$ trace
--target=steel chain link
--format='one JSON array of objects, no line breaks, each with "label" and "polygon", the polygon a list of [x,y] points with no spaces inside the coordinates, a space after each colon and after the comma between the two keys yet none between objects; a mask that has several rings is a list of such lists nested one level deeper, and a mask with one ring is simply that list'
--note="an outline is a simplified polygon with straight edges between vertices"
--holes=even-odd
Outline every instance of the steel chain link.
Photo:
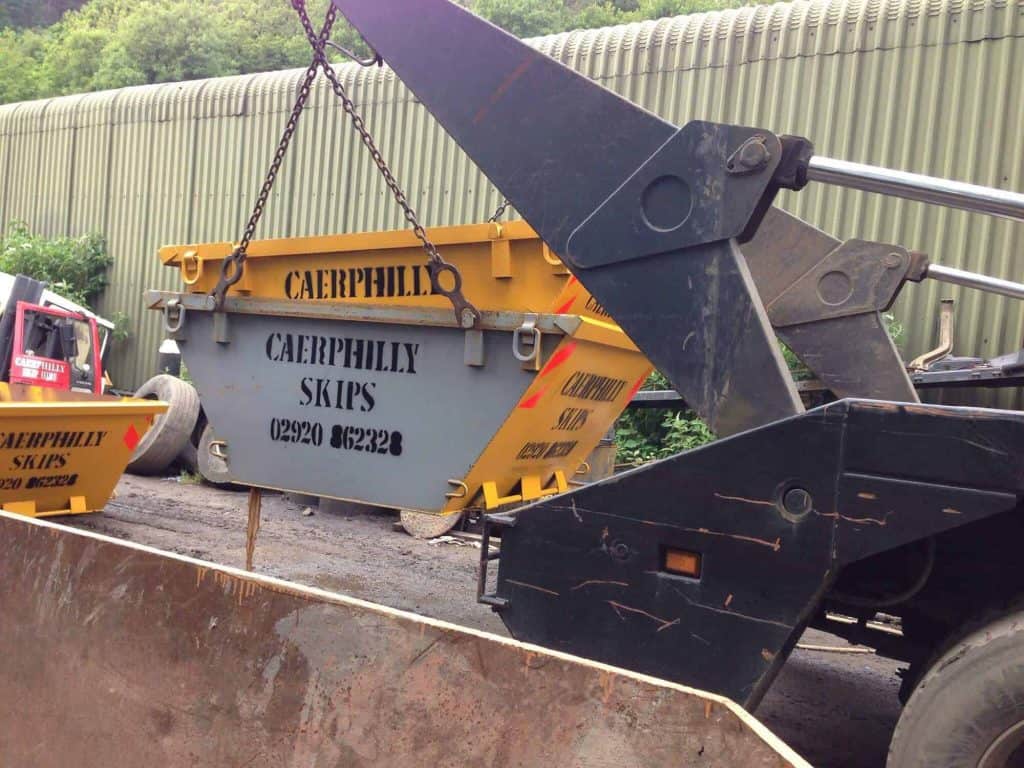
[{"label": "steel chain link", "polygon": [[[416,237],[420,242],[429,260],[428,268],[433,290],[449,299],[454,307],[457,323],[464,328],[476,327],[480,320],[480,313],[462,294],[462,277],[457,268],[443,259],[421,223],[415,211],[377,146],[364,121],[327,58],[325,53],[330,31],[336,19],[337,11],[334,5],[330,4],[320,35],[316,33],[308,16],[304,0],[291,0],[291,4],[298,14],[307,38],[314,50],[314,59],[306,73],[301,90],[251,218],[238,248],[224,260],[221,269],[221,280],[214,294],[219,307],[222,302],[224,291],[240,279],[246,255],[245,251],[252,236],[280,164],[307,98],[318,68],[322,70],[378,170]],[[441,279],[447,272],[452,287],[442,286]],[[229,262],[233,262],[234,273],[228,273]]]},{"label": "steel chain link", "polygon": [[[227,290],[241,280],[247,255],[247,250],[264,211],[265,206],[309,95],[319,67],[319,58],[315,54],[301,81],[298,96],[293,106],[287,123],[276,148],[274,156],[238,245],[221,263],[219,280],[211,294],[214,298],[216,308],[221,309]],[[318,39],[326,41],[329,37],[335,18],[335,14],[329,14],[324,23]]]},{"label": "steel chain link", "polygon": [[503,216],[508,208],[511,204],[509,200],[505,197],[488,220],[489,223],[495,223]]}]

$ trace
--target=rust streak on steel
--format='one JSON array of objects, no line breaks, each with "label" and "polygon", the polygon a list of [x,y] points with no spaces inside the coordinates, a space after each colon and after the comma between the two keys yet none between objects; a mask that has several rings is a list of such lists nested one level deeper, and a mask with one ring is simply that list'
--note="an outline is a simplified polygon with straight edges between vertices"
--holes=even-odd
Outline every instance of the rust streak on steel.
[{"label": "rust streak on steel", "polygon": [[559,596],[559,592],[525,582],[508,579],[507,582],[521,587],[526,588],[544,593],[555,596]]},{"label": "rust streak on steel", "polygon": [[482,106],[474,116],[473,121],[474,125],[478,124],[484,120],[487,114],[493,106],[499,102],[502,97],[509,89],[530,67],[536,59],[536,53],[532,53],[510,73],[499,85],[492,94],[488,103]]},{"label": "rust streak on steel", "polygon": [[744,503],[755,505],[774,507],[776,502],[769,500],[752,499],[738,496],[733,496],[717,493],[713,493],[716,498],[724,500],[738,501]]},{"label": "rust streak on steel", "polygon": [[881,519],[870,517],[854,517],[841,514],[837,512],[826,513],[815,510],[816,515],[823,517],[836,519],[855,524],[872,524],[882,527],[887,525],[888,517],[894,513],[893,511],[887,512]]},{"label": "rust streak on steel", "polygon": [[[719,608],[695,601],[678,588],[671,587],[690,607],[730,616],[743,620],[768,624],[786,629],[791,629],[791,625],[785,623],[780,621],[744,614],[734,610],[725,610],[732,603],[733,595],[728,595],[724,603],[725,608]],[[654,574],[660,573],[659,571],[648,571],[645,573]]]},{"label": "rust streak on steel", "polygon": [[656,631],[658,632],[680,623],[680,619],[669,620],[659,617],[644,610],[626,605],[609,599],[607,602],[618,615],[622,618],[621,611],[624,611],[641,615],[654,621],[660,625]]},{"label": "rust streak on steel", "polygon": [[626,587],[630,586],[627,582],[615,580],[595,579],[588,579],[572,587],[571,592],[590,585],[612,585]]}]

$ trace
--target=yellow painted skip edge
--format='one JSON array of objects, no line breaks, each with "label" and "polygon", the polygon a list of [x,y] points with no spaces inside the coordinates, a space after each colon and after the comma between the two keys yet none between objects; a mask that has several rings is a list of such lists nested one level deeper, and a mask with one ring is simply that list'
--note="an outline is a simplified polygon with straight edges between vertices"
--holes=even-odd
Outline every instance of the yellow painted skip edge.
[{"label": "yellow painted skip edge", "polygon": [[[380,232],[351,233],[301,237],[253,240],[247,251],[248,257],[257,259],[271,257],[305,255],[313,253],[349,252],[401,249],[420,246],[419,239],[409,230],[389,230]],[[427,231],[436,246],[487,243],[495,239],[494,224],[482,223],[479,224],[433,227]],[[164,265],[181,267],[184,253],[193,252],[199,260],[220,260],[232,252],[235,243],[227,242],[169,245],[158,250],[159,259]],[[507,240],[537,239],[537,235],[529,225],[521,220],[501,223],[498,236]]]}]

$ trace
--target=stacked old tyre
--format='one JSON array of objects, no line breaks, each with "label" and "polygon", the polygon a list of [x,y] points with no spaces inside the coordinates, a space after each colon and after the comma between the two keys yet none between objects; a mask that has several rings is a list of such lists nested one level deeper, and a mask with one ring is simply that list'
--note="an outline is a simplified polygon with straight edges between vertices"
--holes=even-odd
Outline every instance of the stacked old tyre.
[{"label": "stacked old tyre", "polygon": [[197,442],[194,437],[201,415],[200,400],[197,392],[191,384],[171,375],[162,374],[149,379],[135,393],[136,398],[158,400],[168,403],[169,407],[165,414],[157,417],[153,426],[139,443],[127,468],[129,472],[139,475],[158,475],[166,472],[175,466],[194,472],[197,466]]}]

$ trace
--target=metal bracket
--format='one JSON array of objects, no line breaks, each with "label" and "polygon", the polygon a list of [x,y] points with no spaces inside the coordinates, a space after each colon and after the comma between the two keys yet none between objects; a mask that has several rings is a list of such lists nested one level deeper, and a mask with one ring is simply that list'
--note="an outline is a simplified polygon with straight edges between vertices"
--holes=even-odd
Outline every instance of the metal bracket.
[{"label": "metal bracket", "polygon": [[[522,325],[513,332],[512,342],[513,354],[517,360],[532,367],[538,366],[541,352],[541,331],[537,326],[538,316],[534,314],[526,314]],[[529,335],[524,339],[524,333]]]},{"label": "metal bracket", "polygon": [[163,321],[164,329],[167,334],[172,336],[180,331],[184,324],[186,316],[186,309],[179,299],[171,299],[164,304],[163,313]]},{"label": "metal bracket", "polygon": [[204,270],[204,262],[198,258],[196,251],[192,250],[188,250],[182,255],[180,265],[180,272],[183,283],[189,286],[195,285],[202,277]]},{"label": "metal bracket", "polygon": [[[769,184],[782,155],[779,137],[759,129],[693,120],[678,130],[586,219],[569,236],[566,258],[575,268],[588,269],[727,239],[743,233]],[[757,158],[733,159],[750,155],[744,147],[758,146]],[[735,169],[747,161],[743,174],[729,169],[730,161]]]},{"label": "metal bracket", "polygon": [[448,479],[447,483],[458,490],[446,492],[445,497],[451,500],[466,498],[469,494],[469,486],[464,482],[457,479]]},{"label": "metal bracket", "polygon": [[829,253],[825,257],[773,299],[764,297],[769,318],[773,326],[777,328],[809,322],[885,310],[891,305],[905,280],[911,263],[910,255],[906,249],[892,245],[861,240],[848,240]]},{"label": "metal bracket", "polygon": [[213,312],[212,336],[215,342],[219,344],[226,344],[230,343],[230,323],[228,313],[221,311]]},{"label": "metal bracket", "polygon": [[940,307],[939,332],[939,342],[938,346],[914,359],[907,367],[912,371],[927,370],[931,364],[946,357],[952,353],[954,329],[954,299],[942,299]]},{"label": "metal bracket", "polygon": [[330,40],[326,40],[324,45],[338,51],[348,58],[364,67],[370,67],[375,65],[379,67],[383,67],[383,59],[372,47],[367,44],[373,54],[370,58],[361,57],[356,53],[345,47]]},{"label": "metal bracket", "polygon": [[788,213],[775,208],[768,210],[754,238],[742,246],[747,264],[770,321],[778,336],[837,397],[857,396],[915,403],[918,398],[878,312],[891,306],[906,280],[920,280],[924,256],[893,245],[856,240],[843,243]]},{"label": "metal bracket", "polygon": [[488,567],[489,563],[500,559],[500,550],[490,553],[490,539],[493,530],[499,528],[512,528],[516,523],[515,513],[495,513],[483,516],[482,521],[481,552],[478,570],[477,595],[477,602],[483,604],[490,605],[496,612],[508,605],[508,600],[493,593],[487,593],[487,587]]},{"label": "metal bracket", "polygon": [[473,329],[465,331],[464,354],[464,364],[468,366],[477,367],[483,367],[485,364],[485,357],[484,336],[482,331],[478,329]]}]

